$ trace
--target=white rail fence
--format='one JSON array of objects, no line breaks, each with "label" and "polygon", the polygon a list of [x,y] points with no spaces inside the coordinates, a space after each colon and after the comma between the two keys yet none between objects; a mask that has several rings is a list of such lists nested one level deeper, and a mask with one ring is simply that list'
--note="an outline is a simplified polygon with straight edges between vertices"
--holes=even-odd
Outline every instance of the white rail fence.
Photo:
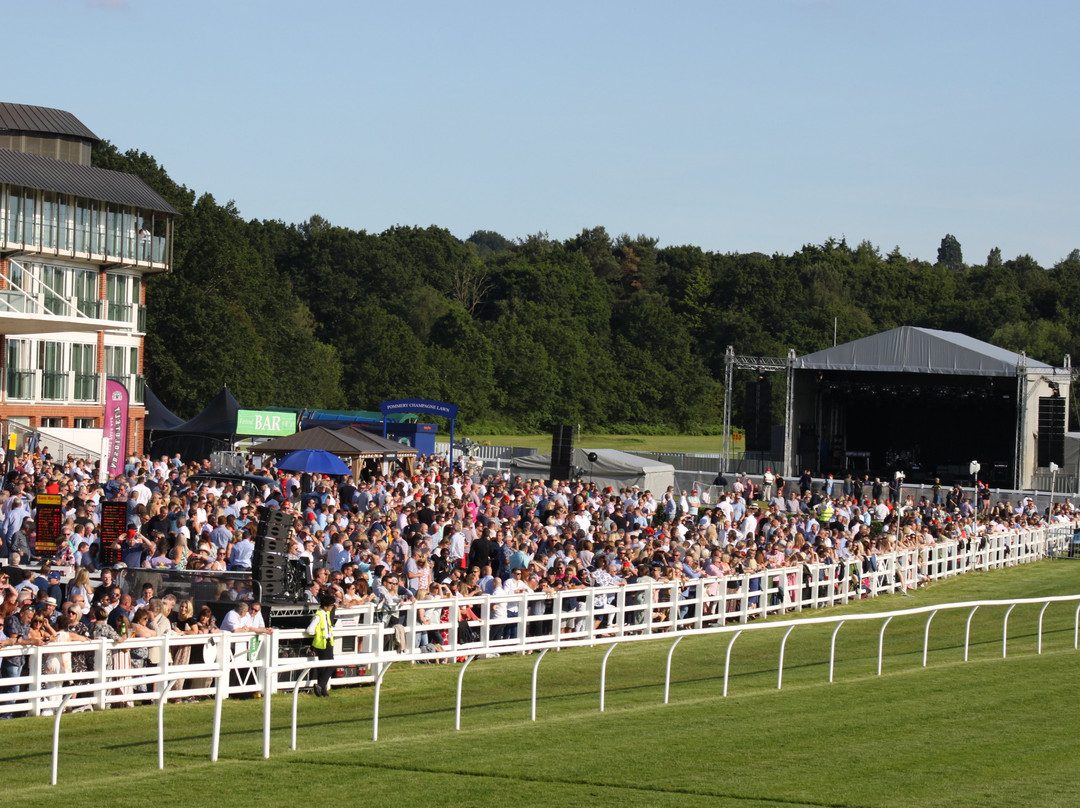
[{"label": "white rail fence", "polygon": [[[373,740],[378,738],[379,697],[383,678],[393,662],[461,661],[454,723],[460,727],[461,686],[468,664],[479,655],[538,652],[533,671],[532,715],[535,720],[537,670],[547,650],[608,644],[601,671],[600,700],[603,711],[607,657],[619,643],[672,638],[664,690],[666,704],[674,649],[684,636],[728,634],[723,693],[727,695],[728,667],[735,639],[744,631],[786,628],[778,665],[778,687],[782,685],[784,648],[788,635],[798,626],[835,622],[830,658],[831,682],[836,634],[845,621],[883,619],[877,656],[880,674],[885,629],[893,616],[927,613],[926,643],[934,614],[944,609],[971,608],[967,628],[978,606],[1010,604],[1003,631],[1003,655],[1006,649],[1009,612],[1019,603],[1049,603],[1080,600],[1080,596],[952,604],[865,615],[823,616],[779,623],[749,622],[773,614],[829,606],[967,572],[1029,563],[1062,552],[1073,537],[1073,525],[1056,525],[1025,532],[995,534],[963,544],[947,543],[884,555],[854,565],[807,565],[725,578],[705,578],[687,582],[586,589],[543,594],[424,601],[404,606],[398,616],[404,622],[405,653],[393,649],[403,630],[374,619],[371,607],[345,614],[337,631],[337,658],[325,665],[340,669],[335,685],[375,681]],[[121,642],[95,640],[0,651],[0,663],[24,659],[22,675],[0,678],[0,714],[54,715],[57,729],[64,709],[103,709],[139,703],[156,703],[159,711],[159,763],[163,763],[161,737],[165,701],[213,696],[215,704],[211,759],[218,757],[222,700],[255,693],[266,697],[264,756],[269,756],[269,697],[278,690],[291,689],[293,696],[293,748],[296,742],[296,696],[313,670],[324,664],[304,655],[305,638],[300,630],[280,630],[268,635],[222,633],[211,636],[172,635]],[[70,673],[75,655],[81,655],[89,671]],[[1080,604],[1075,615],[1074,648],[1080,633]],[[147,660],[132,665],[145,648]],[[1039,613],[1039,650],[1041,654],[1042,617]],[[203,662],[190,662],[199,649]]]},{"label": "white rail fence", "polygon": [[[430,599],[402,604],[397,615],[398,629],[384,623],[372,605],[342,612],[337,652],[361,655],[337,681],[343,685],[373,681],[377,655],[396,648],[410,661],[437,660],[436,647],[452,659],[475,654],[513,653],[545,644],[557,648],[582,641],[592,643],[613,638],[688,632],[735,623],[743,625],[773,615],[817,609],[902,590],[971,571],[1003,568],[1063,553],[1075,532],[1073,525],[1056,525],[1027,531],[993,534],[964,543],[950,542],[835,564],[806,564],[725,577],[459,599]],[[270,635],[228,634],[190,636],[177,634],[115,643],[106,639],[0,650],[0,663],[23,658],[22,675],[0,677],[0,714],[48,714],[55,697],[50,691],[64,684],[85,685],[69,706],[99,709],[156,699],[154,694],[126,680],[177,671],[173,698],[207,697],[217,692],[192,658],[211,662],[228,655],[234,662],[228,688],[233,696],[262,692],[253,667],[239,664],[266,645],[275,658],[302,657],[297,669],[309,667],[304,636],[299,630],[279,630]],[[271,693],[291,684],[291,675],[281,682],[275,673]],[[83,672],[70,673],[76,657],[83,659]]]},{"label": "white rail fence", "polygon": [[[298,695],[308,676],[318,667],[369,664],[377,670],[372,711],[372,741],[378,741],[381,683],[390,666],[403,659],[400,655],[381,651],[346,654],[339,659],[323,661],[275,656],[273,643],[252,644],[229,636],[220,643],[224,652],[213,662],[155,673],[147,668],[121,680],[66,684],[52,676],[47,676],[49,709],[54,715],[52,747],[51,784],[57,783],[61,718],[66,708],[78,698],[98,698],[116,687],[145,687],[146,699],[157,703],[157,723],[158,769],[164,768],[164,705],[183,676],[203,677],[215,699],[211,731],[210,760],[215,761],[219,758],[223,703],[234,690],[230,682],[236,676],[254,677],[245,690],[263,695],[262,748],[264,759],[271,755],[271,706],[274,683],[294,677],[292,688],[290,749],[297,749]],[[663,703],[669,703],[672,663],[677,645],[687,636],[727,635],[722,696],[727,697],[732,651],[736,640],[746,631],[784,630],[777,665],[777,689],[782,689],[785,651],[788,638],[796,628],[819,625],[834,625],[829,647],[828,680],[834,679],[837,634],[846,622],[881,621],[877,653],[877,676],[882,674],[886,628],[895,617],[926,615],[921,666],[927,667],[931,623],[938,612],[969,609],[964,636],[964,661],[968,659],[972,618],[980,607],[1006,607],[1002,630],[1002,657],[1007,656],[1009,617],[1018,604],[1041,604],[1037,632],[1037,654],[1042,654],[1043,618],[1049,606],[1056,603],[1077,604],[1073,616],[1073,650],[1080,646],[1080,595],[1038,598],[975,601],[933,605],[889,612],[849,615],[830,615],[778,622],[693,629],[673,636],[666,661]],[[532,672],[530,699],[530,718],[536,721],[537,683],[540,664],[550,649],[608,644],[601,663],[599,686],[599,711],[605,710],[607,660],[616,647],[623,643],[660,640],[657,636],[636,634],[595,639],[581,639],[558,642],[549,640],[517,649],[537,652]],[[465,656],[457,677],[455,699],[455,730],[461,727],[463,681],[470,662],[479,655],[474,651]],[[345,627],[340,633],[356,639],[377,638],[382,633],[380,624]],[[434,651],[432,659],[453,659],[455,651]]]}]

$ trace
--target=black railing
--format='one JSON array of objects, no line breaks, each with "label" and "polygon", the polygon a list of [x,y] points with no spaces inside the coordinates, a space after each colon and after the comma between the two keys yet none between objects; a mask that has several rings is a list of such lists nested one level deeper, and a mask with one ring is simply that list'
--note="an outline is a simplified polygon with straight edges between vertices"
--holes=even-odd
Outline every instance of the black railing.
[{"label": "black railing", "polygon": [[122,322],[131,322],[131,315],[132,305],[125,303],[117,303],[109,302],[107,305],[107,319],[111,321]]},{"label": "black railing", "polygon": [[34,371],[18,370],[9,368],[7,371],[6,386],[6,393],[8,398],[31,400],[33,396]]},{"label": "black railing", "polygon": [[67,396],[68,374],[64,372],[42,371],[41,399],[46,400],[66,400]]},{"label": "black railing", "polygon": [[79,401],[84,401],[95,402],[99,400],[98,389],[98,382],[99,378],[98,374],[82,374],[76,373],[74,377],[74,400]]}]

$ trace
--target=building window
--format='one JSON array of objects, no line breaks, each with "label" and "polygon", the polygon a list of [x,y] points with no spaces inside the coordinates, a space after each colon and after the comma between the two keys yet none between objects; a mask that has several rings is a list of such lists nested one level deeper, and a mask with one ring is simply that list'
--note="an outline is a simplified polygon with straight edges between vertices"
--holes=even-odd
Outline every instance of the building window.
[{"label": "building window", "polygon": [[39,360],[38,366],[42,372],[42,380],[41,399],[46,400],[66,400],[68,375],[64,365],[63,342],[41,341],[38,346]]},{"label": "building window", "polygon": [[92,319],[101,319],[101,303],[98,297],[98,272],[94,270],[75,269],[73,273],[73,293],[79,314]]},{"label": "building window", "polygon": [[104,362],[106,375],[109,380],[115,381],[127,387],[129,382],[128,375],[128,348],[123,346],[105,346]]},{"label": "building window", "polygon": [[41,428],[63,428],[64,424],[64,419],[61,417],[41,417]]},{"label": "building window", "polygon": [[107,319],[111,321],[132,322],[132,293],[137,287],[132,276],[113,273],[106,273],[106,283]]},{"label": "building window", "polygon": [[90,249],[92,222],[93,214],[89,201],[80,198],[76,203],[74,227],[74,249],[76,253],[89,253]]},{"label": "building window", "polygon": [[65,286],[67,271],[64,267],[45,265],[40,267],[45,310],[51,314],[64,316],[72,313],[68,311]]},{"label": "building window", "polygon": [[73,424],[74,428],[81,429],[92,429],[97,428],[96,418],[73,418]]},{"label": "building window", "polygon": [[73,248],[73,226],[72,207],[70,203],[70,197],[60,196],[57,202],[56,224],[57,230],[56,245],[59,250],[67,252]]},{"label": "building window", "polygon": [[23,209],[22,195],[16,187],[9,190],[7,204],[7,216],[6,241],[14,243],[21,243],[22,239]]},{"label": "building window", "polygon": [[29,340],[8,338],[6,342],[6,392],[8,398],[19,399],[31,399],[33,394],[33,381],[34,371],[30,368],[31,357],[30,344]]},{"label": "building window", "polygon": [[96,345],[75,343],[71,346],[72,358],[71,362],[74,375],[74,400],[79,401],[86,401],[95,402],[99,400],[98,391],[98,375],[96,371]]},{"label": "building window", "polygon": [[23,241],[26,246],[40,247],[39,228],[41,211],[36,199],[36,192],[28,189],[23,193],[24,213],[24,234]]}]

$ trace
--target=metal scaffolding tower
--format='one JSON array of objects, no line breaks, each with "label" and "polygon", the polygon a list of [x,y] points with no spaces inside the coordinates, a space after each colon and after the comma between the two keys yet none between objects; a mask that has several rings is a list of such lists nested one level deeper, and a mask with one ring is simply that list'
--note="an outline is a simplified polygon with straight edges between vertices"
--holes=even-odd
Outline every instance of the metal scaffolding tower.
[{"label": "metal scaffolding tower", "polygon": [[[787,358],[775,357],[740,355],[735,354],[733,347],[729,345],[725,353],[724,401],[723,410],[723,437],[719,471],[730,471],[731,449],[732,391],[734,369],[749,370],[759,373],[786,371],[787,375],[784,452],[785,464],[790,456],[791,430],[790,425],[793,408],[793,374],[795,355],[794,349],[789,350]],[[784,472],[790,475],[790,470],[785,468]]]}]

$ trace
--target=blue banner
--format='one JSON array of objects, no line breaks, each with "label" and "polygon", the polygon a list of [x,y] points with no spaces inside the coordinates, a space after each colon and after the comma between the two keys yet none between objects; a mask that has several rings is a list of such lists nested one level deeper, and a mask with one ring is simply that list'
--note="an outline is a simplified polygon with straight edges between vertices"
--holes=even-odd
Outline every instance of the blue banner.
[{"label": "blue banner", "polygon": [[432,400],[418,399],[401,399],[380,402],[380,409],[383,415],[398,413],[422,413],[440,416],[455,420],[458,410],[457,405]]}]

